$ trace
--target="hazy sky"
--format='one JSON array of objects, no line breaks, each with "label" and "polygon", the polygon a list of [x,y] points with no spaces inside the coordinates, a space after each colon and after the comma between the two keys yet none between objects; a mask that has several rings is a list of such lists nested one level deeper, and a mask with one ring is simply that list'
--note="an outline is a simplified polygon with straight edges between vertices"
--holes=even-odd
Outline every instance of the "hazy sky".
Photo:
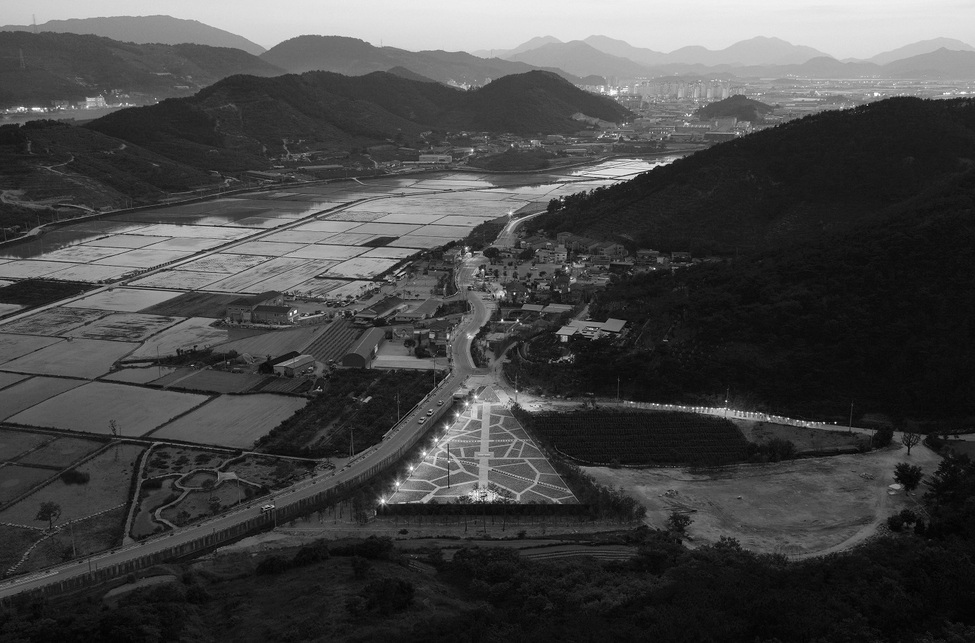
[{"label": "hazy sky", "polygon": [[596,34],[625,40],[633,45],[668,52],[686,45],[701,45],[714,50],[754,36],[775,36],[795,44],[808,45],[839,58],[866,57],[916,41],[947,36],[975,45],[975,0],[846,0],[820,3],[804,0],[441,0],[39,0],[30,2],[0,0],[0,24],[30,24],[34,13],[39,25],[47,20],[102,16],[163,14],[195,20],[238,34],[267,48],[301,34],[343,35],[411,50],[430,49],[467,50],[512,48],[532,37],[550,34],[566,42]]}]

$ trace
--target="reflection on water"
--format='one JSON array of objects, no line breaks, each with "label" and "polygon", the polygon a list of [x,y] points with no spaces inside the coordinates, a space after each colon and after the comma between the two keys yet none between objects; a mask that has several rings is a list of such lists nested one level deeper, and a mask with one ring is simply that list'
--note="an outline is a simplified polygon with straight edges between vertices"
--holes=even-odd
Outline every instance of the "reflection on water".
[{"label": "reflection on water", "polygon": [[[422,193],[458,189],[458,215],[471,204],[462,202],[476,191],[502,188],[515,200],[531,201],[551,191],[565,192],[586,190],[603,185],[608,185],[671,162],[678,156],[653,160],[620,159],[561,172],[495,175],[475,173],[449,172],[377,179],[363,185],[347,182],[288,188],[260,194],[125,213],[62,227],[25,242],[0,249],[0,259],[27,259],[113,234],[136,231],[145,225],[157,224],[225,226],[252,226],[256,229],[272,227],[331,209],[342,203],[384,195],[398,197],[408,188],[414,199],[423,198]],[[577,179],[586,179],[585,183],[565,183]],[[450,195],[440,195],[441,199],[450,199]]]}]

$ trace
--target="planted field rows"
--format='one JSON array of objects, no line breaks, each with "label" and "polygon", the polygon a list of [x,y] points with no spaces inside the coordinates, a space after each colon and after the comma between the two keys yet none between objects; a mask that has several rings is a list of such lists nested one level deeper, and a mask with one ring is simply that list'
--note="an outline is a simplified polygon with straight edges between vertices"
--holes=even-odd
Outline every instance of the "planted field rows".
[{"label": "planted field rows", "polygon": [[608,464],[615,462],[622,464],[720,464],[740,461],[745,458],[747,442],[739,429],[729,421],[720,418],[672,412],[658,412],[644,413],[588,411],[571,413],[548,413],[526,414],[530,428],[562,453],[589,463]]},{"label": "planted field rows", "polygon": [[169,420],[207,401],[208,396],[151,389],[99,381],[89,383],[48,399],[8,419],[12,423],[28,426],[44,427],[104,434],[110,434],[112,421],[116,423],[122,436],[142,436]]},{"label": "planted field rows", "polygon": [[321,362],[326,362],[331,359],[338,360],[346,353],[356,339],[361,335],[362,330],[352,327],[351,320],[338,320],[333,322],[328,326],[309,344],[304,348],[303,352],[311,355]]},{"label": "planted field rows", "polygon": [[267,394],[254,394],[237,396],[222,396],[154,432],[153,437],[157,439],[168,439],[241,448],[251,448],[257,440],[294,413],[306,405],[308,399]]}]

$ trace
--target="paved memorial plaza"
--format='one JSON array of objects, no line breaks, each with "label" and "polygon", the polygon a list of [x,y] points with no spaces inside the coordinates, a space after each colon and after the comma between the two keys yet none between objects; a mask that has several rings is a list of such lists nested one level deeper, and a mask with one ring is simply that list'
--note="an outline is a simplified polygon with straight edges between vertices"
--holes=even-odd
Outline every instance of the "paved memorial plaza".
[{"label": "paved memorial plaza", "polygon": [[507,407],[507,396],[488,386],[455,420],[433,450],[427,452],[423,460],[387,501],[391,504],[438,501],[449,502],[465,495],[473,501],[496,501],[498,495],[507,496],[519,503],[577,503],[576,498]]}]

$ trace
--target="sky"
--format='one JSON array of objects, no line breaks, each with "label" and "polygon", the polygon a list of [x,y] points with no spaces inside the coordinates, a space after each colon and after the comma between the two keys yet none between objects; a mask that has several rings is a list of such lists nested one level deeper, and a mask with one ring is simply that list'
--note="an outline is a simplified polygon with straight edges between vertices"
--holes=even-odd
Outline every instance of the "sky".
[{"label": "sky", "polygon": [[352,36],[377,45],[394,46],[409,50],[436,49],[469,51],[513,48],[532,37],[550,35],[566,42],[598,34],[622,40],[636,46],[666,52],[693,44],[716,50],[755,36],[778,37],[794,44],[810,46],[838,58],[866,58],[910,43],[938,37],[954,38],[975,46],[975,0],[853,0],[814,2],[799,0],[483,0],[245,0],[37,0],[28,2],[1,0],[0,24],[31,24],[33,14],[38,24],[57,19],[129,15],[164,15],[195,20],[238,34],[268,49],[288,38],[306,34]]}]

